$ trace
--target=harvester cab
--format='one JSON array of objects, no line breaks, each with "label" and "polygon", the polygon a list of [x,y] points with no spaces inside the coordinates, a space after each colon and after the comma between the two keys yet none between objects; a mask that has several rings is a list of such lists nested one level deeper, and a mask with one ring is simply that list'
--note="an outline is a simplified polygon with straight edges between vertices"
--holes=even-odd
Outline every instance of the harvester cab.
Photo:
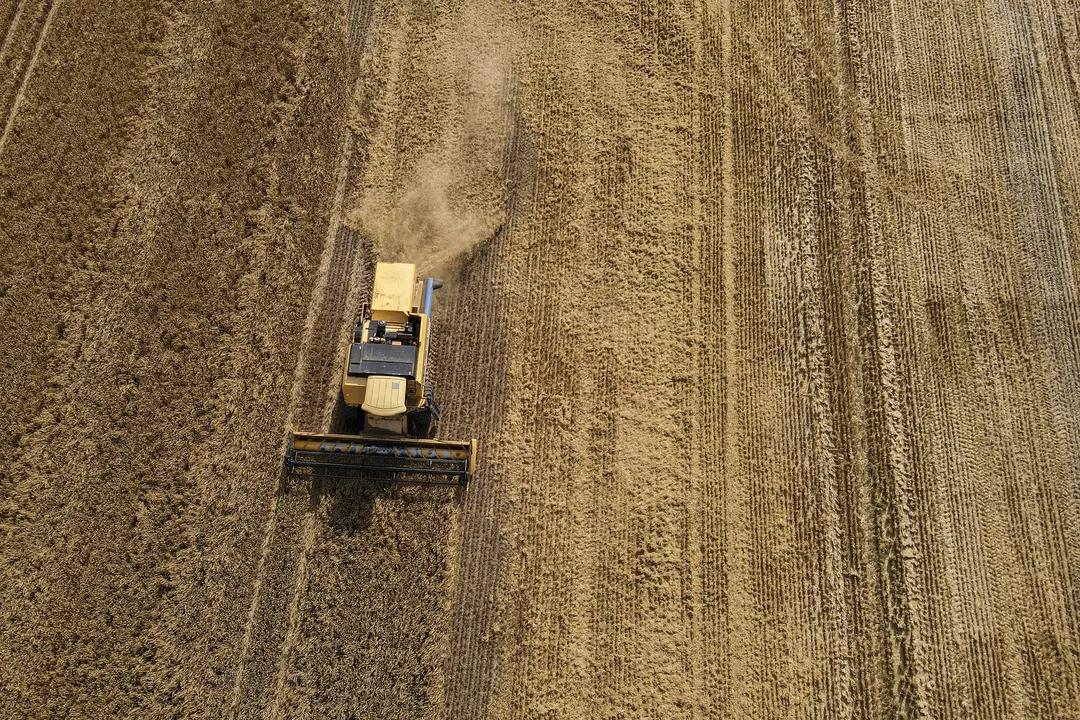
[{"label": "harvester cab", "polygon": [[286,459],[287,472],[292,475],[343,479],[382,478],[404,483],[452,485],[464,486],[473,475],[477,441],[448,441],[430,438],[432,423],[440,416],[426,377],[432,304],[435,290],[442,286],[442,280],[417,278],[415,265],[406,263],[377,263],[371,302],[358,316],[344,360],[337,422],[343,432],[327,434],[291,432]]}]

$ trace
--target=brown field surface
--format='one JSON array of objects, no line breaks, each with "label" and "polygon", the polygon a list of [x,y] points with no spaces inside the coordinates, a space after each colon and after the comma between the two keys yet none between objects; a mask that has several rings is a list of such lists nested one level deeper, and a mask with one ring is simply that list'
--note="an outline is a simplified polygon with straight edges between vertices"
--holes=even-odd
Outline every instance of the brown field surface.
[{"label": "brown field surface", "polygon": [[[0,717],[5,718],[991,718],[1080,718],[1080,7],[1072,0],[227,0],[0,0]],[[284,480],[281,461],[288,429],[332,430],[342,345],[379,259],[409,259],[448,281],[437,297],[433,362],[443,437],[480,439],[480,471],[467,491]]]}]

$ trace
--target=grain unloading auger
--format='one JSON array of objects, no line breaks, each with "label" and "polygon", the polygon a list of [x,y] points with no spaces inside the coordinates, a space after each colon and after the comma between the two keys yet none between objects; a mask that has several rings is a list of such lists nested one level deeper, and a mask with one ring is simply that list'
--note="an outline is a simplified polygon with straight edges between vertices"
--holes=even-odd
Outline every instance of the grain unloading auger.
[{"label": "grain unloading auger", "polygon": [[442,286],[441,280],[417,278],[415,265],[403,263],[377,263],[372,300],[359,315],[345,359],[335,423],[342,432],[329,434],[291,432],[286,458],[287,471],[293,475],[344,479],[387,478],[396,482],[464,486],[473,475],[477,440],[455,442],[430,438],[431,423],[440,416],[425,377],[429,345],[431,309],[434,291]]}]

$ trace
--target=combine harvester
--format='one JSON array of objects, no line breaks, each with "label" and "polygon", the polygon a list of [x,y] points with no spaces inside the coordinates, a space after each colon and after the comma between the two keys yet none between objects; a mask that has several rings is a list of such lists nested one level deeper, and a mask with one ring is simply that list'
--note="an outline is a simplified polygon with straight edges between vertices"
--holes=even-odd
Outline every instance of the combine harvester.
[{"label": "combine harvester", "polygon": [[429,347],[431,309],[434,291],[443,285],[441,280],[417,278],[415,265],[403,263],[377,263],[371,305],[365,306],[358,317],[343,367],[339,403],[339,423],[347,422],[349,434],[290,433],[286,464],[288,474],[316,478],[358,479],[381,477],[402,483],[465,486],[473,474],[477,440],[455,442],[430,438],[430,427],[440,414],[425,380]]}]

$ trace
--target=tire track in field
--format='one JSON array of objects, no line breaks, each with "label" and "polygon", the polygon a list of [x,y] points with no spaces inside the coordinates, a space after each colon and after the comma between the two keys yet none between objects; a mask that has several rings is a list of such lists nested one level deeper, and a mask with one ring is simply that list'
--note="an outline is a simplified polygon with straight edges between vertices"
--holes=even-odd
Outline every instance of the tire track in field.
[{"label": "tire track in field", "polygon": [[17,28],[26,3],[31,0],[18,0],[18,2],[12,5],[11,12],[7,19],[5,32],[3,41],[0,41],[0,62],[1,64],[7,52],[8,47]]},{"label": "tire track in field", "polygon": [[[859,230],[866,245],[869,271],[869,300],[872,347],[866,348],[872,370],[870,458],[883,593],[889,625],[888,650],[893,671],[891,711],[912,716],[922,715],[928,706],[932,679],[919,670],[927,665],[925,638],[925,595],[920,572],[922,549],[914,496],[916,491],[912,464],[904,347],[898,346],[900,331],[896,295],[895,270],[884,234],[878,169],[873,159],[874,147],[869,114],[862,110],[854,119],[854,145],[863,162],[859,200],[864,214]],[[855,13],[848,12],[845,40],[851,61],[852,79],[863,109],[871,104],[871,71],[864,61],[862,38]]]},{"label": "tire track in field", "polygon": [[[791,317],[792,385],[798,389],[798,398],[786,413],[785,436],[794,448],[804,448],[793,500],[795,538],[799,561],[795,575],[804,577],[793,613],[793,631],[804,665],[796,676],[797,693],[811,695],[842,717],[852,714],[850,663],[845,660],[848,651],[847,614],[841,569],[840,502],[838,483],[837,426],[834,413],[836,347],[828,345],[823,248],[833,229],[825,201],[835,187],[831,180],[833,163],[828,148],[811,137],[804,127],[792,130],[795,147],[790,170],[791,212],[786,219],[794,239],[791,280],[779,280]],[[819,30],[812,10],[805,18],[790,1],[783,8],[795,51],[795,74],[801,103],[814,115],[828,117],[834,107],[827,78],[833,78],[832,71],[816,76],[813,47]],[[778,269],[780,278],[790,273],[785,269]]]},{"label": "tire track in field", "polygon": [[[612,287],[613,322],[626,330],[614,337],[618,374],[617,476],[625,485],[624,500],[612,499],[628,519],[618,530],[626,534],[614,544],[624,555],[618,579],[627,602],[623,627],[607,630],[622,636],[626,654],[622,687],[599,683],[608,712],[692,718],[700,709],[700,696],[706,684],[702,562],[705,554],[702,489],[711,481],[699,435],[700,360],[705,342],[700,316],[692,316],[701,293],[701,277],[696,268],[703,239],[701,229],[708,169],[700,161],[701,137],[700,106],[706,100],[699,73],[707,61],[704,35],[705,7],[694,3],[660,2],[651,7],[639,5],[636,33],[623,32],[649,61],[641,70],[628,72],[626,93],[621,121],[632,129],[631,171],[620,213],[622,224],[612,263],[626,284]],[[653,126],[640,126],[639,118],[663,118]]]},{"label": "tire track in field", "polygon": [[658,7],[656,33],[651,39],[674,87],[670,113],[675,124],[687,131],[675,135],[677,165],[671,169],[674,187],[674,223],[660,232],[672,242],[676,269],[677,307],[690,308],[694,317],[688,318],[682,367],[663,379],[671,385],[675,426],[675,455],[669,462],[670,485],[659,484],[658,492],[676,499],[671,508],[671,528],[664,534],[675,534],[674,547],[677,557],[673,591],[669,598],[669,612],[677,628],[677,673],[686,680],[679,692],[687,698],[699,698],[704,688],[701,592],[702,533],[701,498],[705,472],[698,422],[699,398],[702,383],[699,360],[704,334],[697,311],[701,292],[701,276],[695,266],[701,254],[701,228],[705,169],[697,159],[701,148],[700,85],[705,54],[703,29],[705,20],[703,4],[661,3]]},{"label": "tire track in field", "polygon": [[[592,510],[594,524],[592,531],[598,540],[594,569],[595,577],[591,651],[598,671],[602,673],[609,693],[617,697],[631,684],[628,639],[625,632],[632,609],[632,600],[621,581],[626,571],[625,559],[619,549],[630,544],[625,530],[629,525],[626,508],[620,501],[627,490],[618,468],[617,450],[620,407],[618,381],[619,365],[616,351],[612,348],[604,348],[595,371],[595,407],[588,448],[595,464]],[[597,703],[610,703],[610,698],[598,692]]]},{"label": "tire track in field", "polygon": [[[31,24],[30,33],[22,33],[26,40],[33,38],[32,43],[27,47],[28,57],[22,56],[15,62],[15,71],[11,79],[10,88],[6,77],[0,96],[0,117],[5,117],[4,128],[0,138],[0,155],[1,157],[11,134],[20,106],[25,96],[27,87],[37,64],[55,14],[61,4],[61,0],[50,0],[42,5],[38,13],[34,14],[35,22]],[[20,17],[24,6],[20,5],[5,38],[3,48],[0,52],[0,62],[2,62],[10,41],[19,44]]]},{"label": "tire track in field", "polygon": [[[592,559],[592,598],[589,622],[589,648],[592,662],[602,680],[592,692],[592,704],[597,713],[609,712],[632,684],[631,639],[628,632],[633,612],[633,595],[622,580],[630,573],[625,548],[631,545],[629,508],[623,501],[629,491],[628,482],[619,464],[619,426],[624,410],[620,392],[620,374],[625,370],[616,345],[610,341],[598,349],[590,380],[591,411],[586,448],[590,471],[583,481],[591,485],[590,526],[594,547]],[[632,147],[620,108],[605,108],[605,116],[598,127],[601,137],[608,138],[600,158],[600,190],[592,201],[600,206],[595,227],[589,234],[595,237],[591,274],[599,281],[608,271],[610,259],[617,257],[622,241],[622,214],[629,203],[632,179],[635,171]],[[607,283],[597,282],[595,291],[598,314],[607,316],[618,312],[619,304],[616,291]]]},{"label": "tire track in field", "polygon": [[730,254],[732,245],[733,173],[732,105],[732,22],[730,2],[723,2],[714,10],[703,8],[702,27],[701,75],[705,80],[701,93],[698,119],[702,182],[701,237],[694,262],[699,274],[698,296],[692,306],[700,322],[701,342],[697,371],[700,390],[697,406],[700,477],[699,517],[701,544],[701,700],[707,708],[730,708],[732,691],[728,583],[727,491],[725,477],[732,459],[729,426],[729,364],[732,358],[731,331],[732,292]]},{"label": "tire track in field", "polygon": [[[875,345],[865,300],[870,294],[869,261],[859,240],[862,227],[859,202],[851,196],[860,168],[836,156],[821,218],[823,223],[816,282],[821,291],[824,338],[832,384],[829,402],[834,420],[832,440],[836,502],[831,523],[839,534],[837,551],[841,586],[832,601],[842,609],[836,626],[827,629],[837,635],[830,653],[833,662],[844,662],[845,682],[836,684],[831,703],[839,696],[847,713],[857,717],[886,714],[885,700],[893,677],[880,660],[885,656],[889,626],[882,621],[881,582],[872,516],[874,512],[865,422],[868,400],[862,370],[866,363],[865,353]],[[850,154],[854,90],[845,35],[842,31],[851,8],[836,6],[817,31],[829,49],[826,69],[838,95],[836,124]],[[879,132],[891,139],[896,134],[882,118],[874,118]]]},{"label": "tire track in field", "polygon": [[773,7],[746,8],[734,3],[721,36],[723,56],[731,59],[724,76],[726,83],[724,122],[729,126],[722,140],[729,159],[721,159],[723,237],[718,238],[722,268],[721,294],[723,311],[723,470],[730,483],[722,511],[728,536],[725,629],[730,641],[727,664],[731,686],[730,711],[733,715],[760,716],[775,713],[776,693],[791,694],[789,667],[781,668],[767,682],[763,680],[787,642],[783,612],[784,561],[792,555],[790,529],[780,518],[782,497],[771,485],[769,457],[783,454],[773,447],[783,396],[772,351],[777,316],[781,311],[766,273],[766,257],[771,249],[760,242],[778,211],[754,212],[751,207],[775,208],[769,165],[770,150],[760,118],[775,122],[749,82],[752,76],[741,68],[745,43],[735,34],[735,28],[754,27],[767,36],[776,34],[777,14]]}]

